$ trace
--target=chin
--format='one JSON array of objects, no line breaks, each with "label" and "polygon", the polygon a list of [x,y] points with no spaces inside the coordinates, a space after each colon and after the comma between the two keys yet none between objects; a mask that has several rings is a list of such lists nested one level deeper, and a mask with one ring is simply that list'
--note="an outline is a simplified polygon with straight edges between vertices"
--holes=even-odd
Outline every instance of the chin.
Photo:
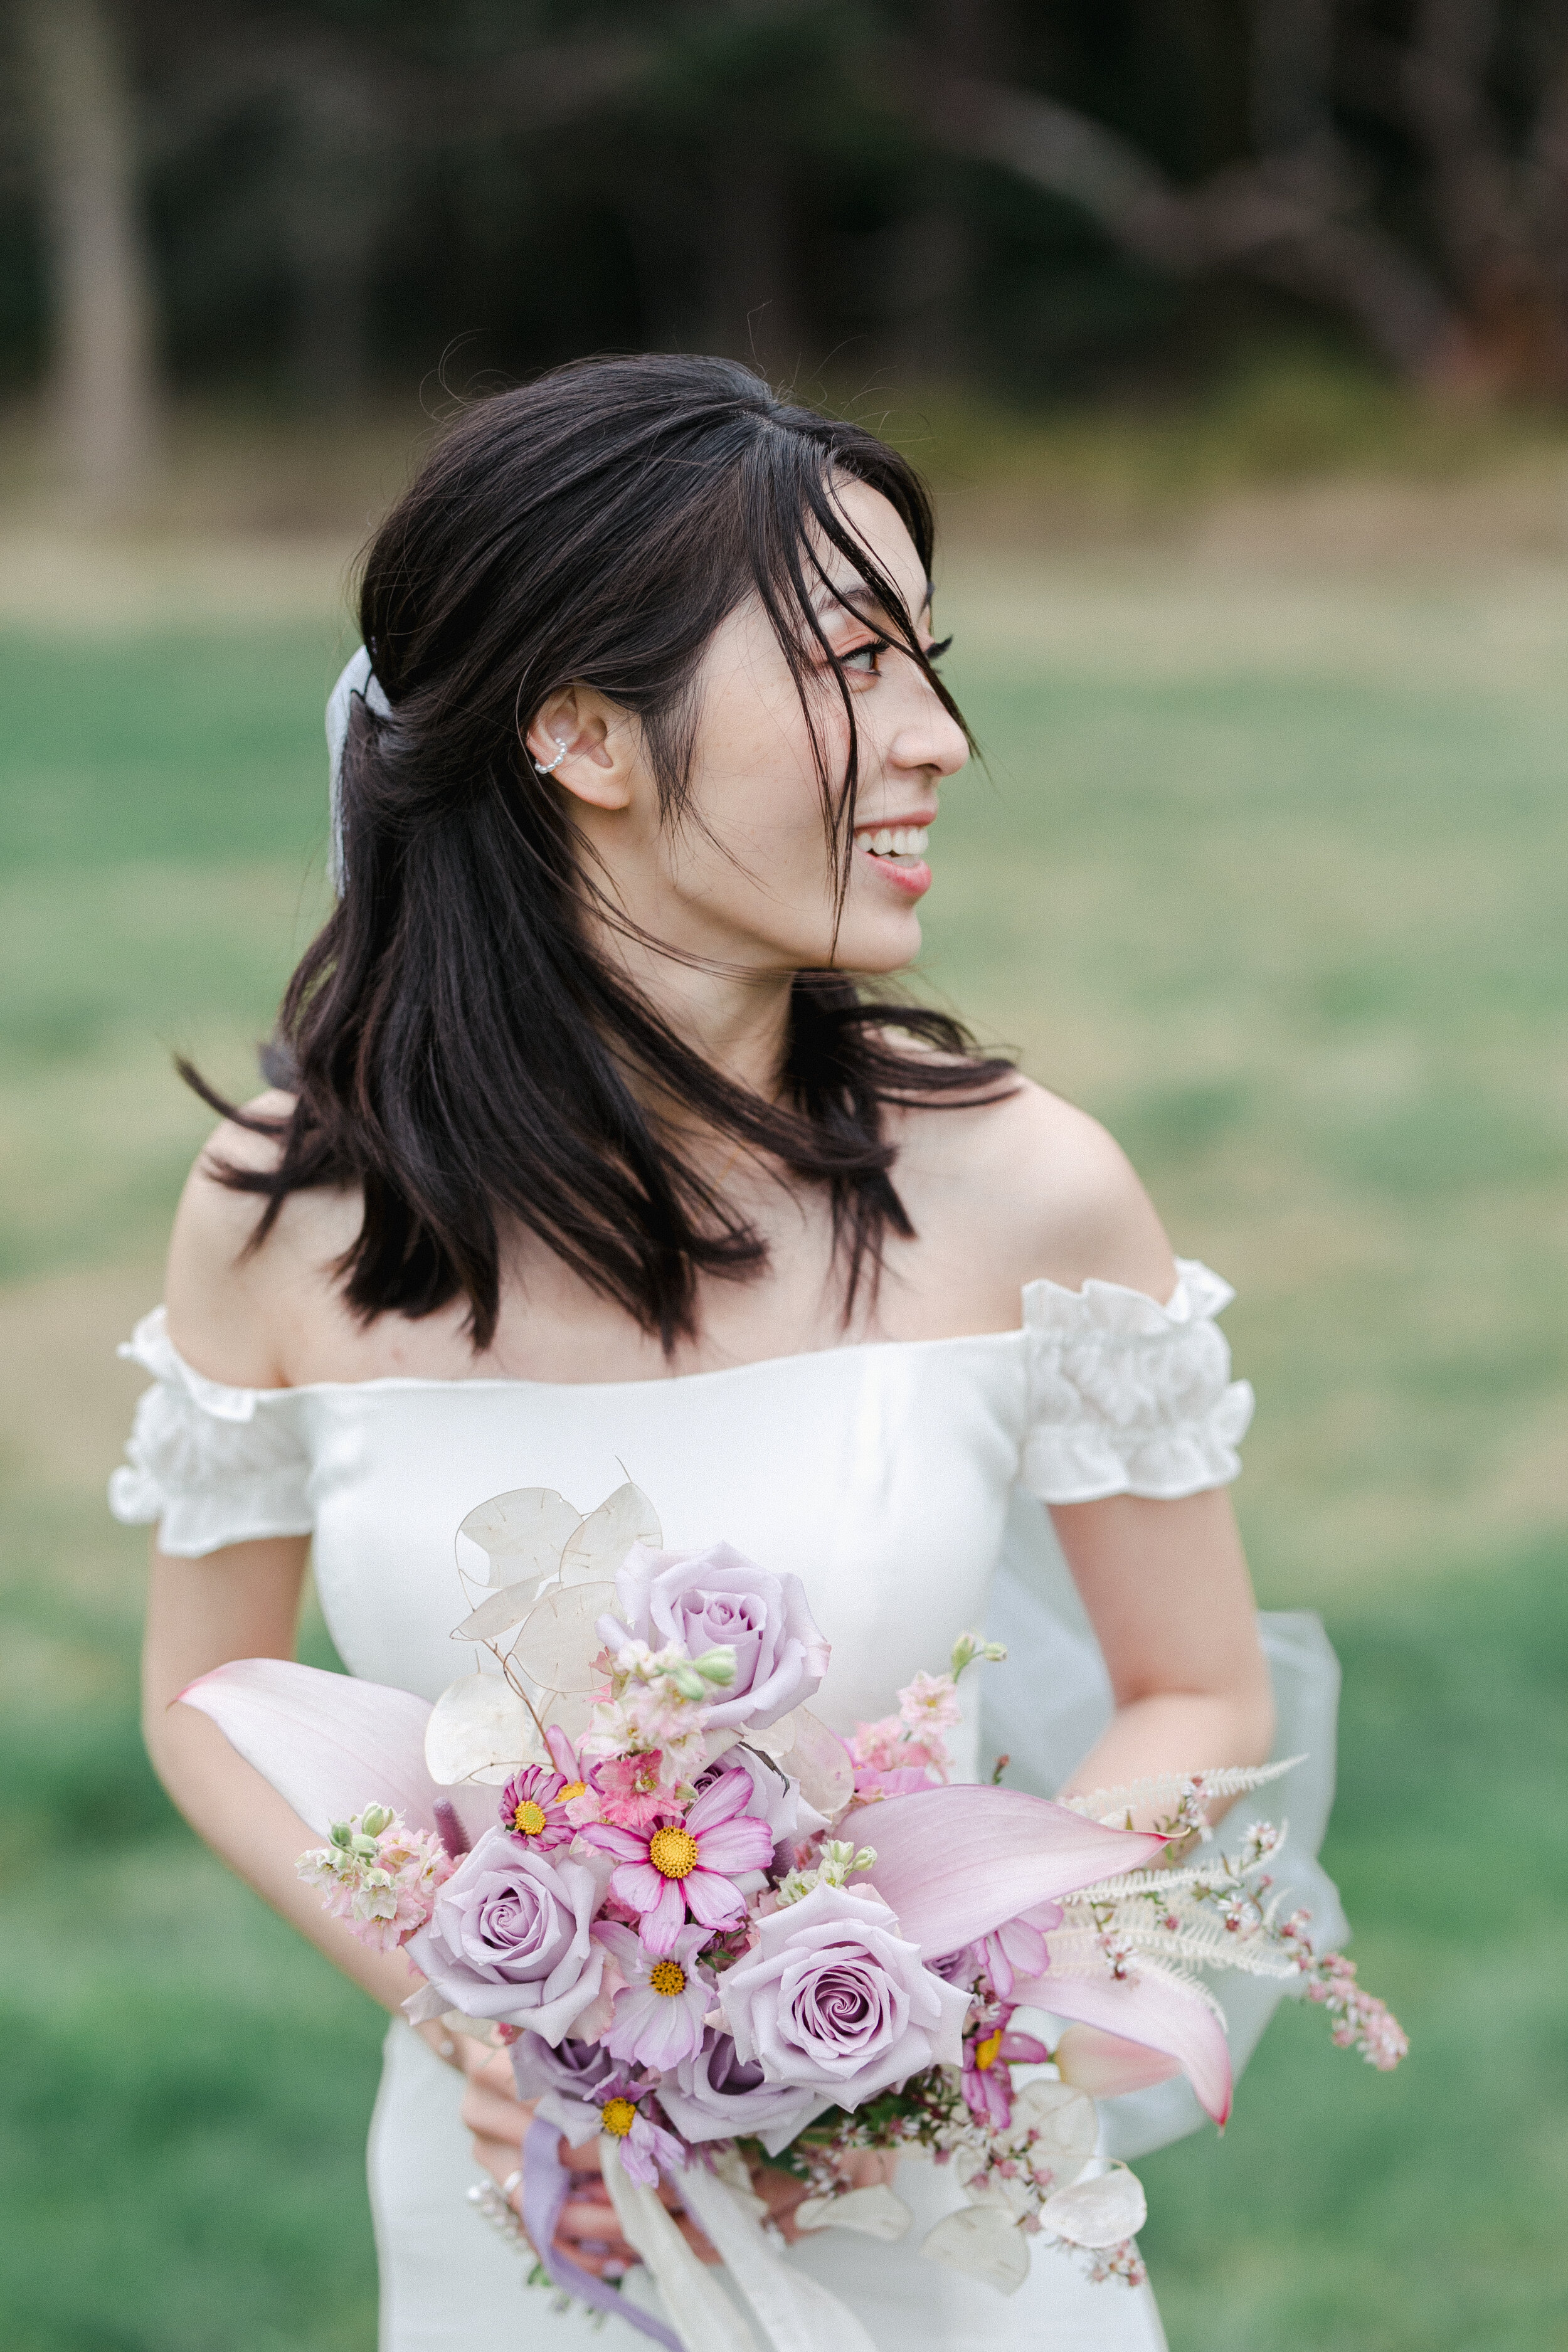
[{"label": "chin", "polygon": [[913,909],[892,916],[869,916],[864,911],[846,908],[833,956],[834,968],[868,974],[888,974],[902,971],[916,961],[922,947],[922,932],[919,916]]}]

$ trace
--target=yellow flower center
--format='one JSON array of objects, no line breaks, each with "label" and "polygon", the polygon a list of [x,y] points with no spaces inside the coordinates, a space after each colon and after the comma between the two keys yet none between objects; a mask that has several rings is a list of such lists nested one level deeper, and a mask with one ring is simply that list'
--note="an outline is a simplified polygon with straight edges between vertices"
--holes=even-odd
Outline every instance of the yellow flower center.
[{"label": "yellow flower center", "polygon": [[687,1981],[685,1973],[678,1962],[668,1958],[663,1958],[655,1962],[649,1971],[648,1980],[652,1990],[661,1995],[674,1998],[684,1992]]},{"label": "yellow flower center", "polygon": [[513,1824],[516,1831],[525,1835],[535,1836],[543,1832],[547,1824],[544,1810],[533,1800],[523,1800],[515,1807]]},{"label": "yellow flower center", "polygon": [[630,2132],[637,2119],[637,2110],[634,2104],[625,2098],[614,2097],[605,2103],[601,2112],[603,2130],[616,2138],[626,2137]]},{"label": "yellow flower center", "polygon": [[697,1842],[688,1831],[675,1826],[664,1826],[656,1831],[649,1843],[648,1858],[654,1868],[668,1879],[683,1880],[696,1867],[699,1856]]},{"label": "yellow flower center", "polygon": [[581,1797],[586,1793],[586,1783],[581,1780],[577,1780],[565,1784],[558,1793],[556,1802],[563,1804]]},{"label": "yellow flower center", "polygon": [[1002,2028],[998,2027],[994,2032],[975,2044],[975,2063],[979,2071],[988,2071],[997,2059],[1004,2036]]}]

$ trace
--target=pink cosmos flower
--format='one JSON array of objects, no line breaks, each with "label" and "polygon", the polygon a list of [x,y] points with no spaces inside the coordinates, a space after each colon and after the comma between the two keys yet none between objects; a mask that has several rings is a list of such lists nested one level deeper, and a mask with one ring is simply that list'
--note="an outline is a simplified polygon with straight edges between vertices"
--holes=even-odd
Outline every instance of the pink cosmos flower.
[{"label": "pink cosmos flower", "polygon": [[567,1798],[584,1793],[584,1782],[572,1782],[550,1766],[534,1765],[517,1772],[504,1786],[500,1809],[500,1825],[518,1844],[539,1853],[570,1843],[576,1832],[567,1809]]},{"label": "pink cosmos flower", "polygon": [[594,1930],[595,1939],[609,1948],[625,1983],[616,1996],[608,2029],[601,2042],[611,2056],[663,2073],[695,2056],[702,2045],[705,2015],[712,1996],[712,1977],[696,1966],[696,1957],[709,1938],[710,1930],[698,1925],[681,1929],[668,1955],[655,1955],[629,1928],[601,1921]]},{"label": "pink cosmos flower", "polygon": [[1011,2009],[1005,2009],[1000,2017],[982,2032],[967,2035],[963,2042],[962,2087],[963,2096],[977,2122],[994,2130],[1005,2130],[1013,2116],[1009,2063],[1043,2063],[1051,2055],[1046,2045],[1035,2037],[1008,2030]]},{"label": "pink cosmos flower", "polygon": [[630,2178],[645,2186],[657,2187],[660,2170],[671,2172],[684,2169],[688,2153],[682,2142],[643,2112],[641,2102],[647,2099],[651,2086],[636,2079],[627,2070],[620,2069],[588,2092],[588,2099],[600,2109],[601,2130],[618,2143],[621,2163]]},{"label": "pink cosmos flower", "polygon": [[611,1875],[610,1891],[641,1917],[641,1939],[650,1952],[660,1958],[671,1954],[689,1914],[709,1931],[742,1918],[746,1901],[732,1878],[767,1866],[773,1856],[773,1837],[766,1823],[743,1811],[752,1789],[748,1774],[722,1775],[698,1799],[682,1819],[666,1806],[655,1826],[629,1829],[608,1822],[590,1825],[581,1832],[584,1842],[614,1856],[619,1865]]}]

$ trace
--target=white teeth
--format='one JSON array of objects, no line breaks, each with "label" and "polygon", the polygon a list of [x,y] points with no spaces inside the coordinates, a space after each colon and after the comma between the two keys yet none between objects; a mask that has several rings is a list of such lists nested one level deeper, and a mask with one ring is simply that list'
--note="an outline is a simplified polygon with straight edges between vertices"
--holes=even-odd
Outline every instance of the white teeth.
[{"label": "white teeth", "polygon": [[881,827],[859,836],[862,845],[875,856],[923,856],[929,845],[929,828],[919,826]]}]

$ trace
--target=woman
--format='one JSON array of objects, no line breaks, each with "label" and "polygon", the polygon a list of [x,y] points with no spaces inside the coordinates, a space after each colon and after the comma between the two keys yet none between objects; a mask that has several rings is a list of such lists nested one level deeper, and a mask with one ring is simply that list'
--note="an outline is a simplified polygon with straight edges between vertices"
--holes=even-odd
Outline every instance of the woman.
[{"label": "woman", "polygon": [[[1273,1714],[1247,1573],[1225,1489],[1247,1408],[1211,1317],[1229,1294],[1200,1267],[1182,1271],[1127,1160],[1091,1119],[974,1051],[954,1023],[875,1000],[864,982],[914,961],[938,798],[970,748],[931,642],[930,503],[905,461],[864,432],[780,403],[750,372],[717,360],[635,359],[575,365],[468,412],[374,540],[359,606],[366,653],[345,708],[335,827],[340,902],[286,995],[269,1093],[226,1117],[187,1184],[170,1251],[166,1316],[142,1326],[132,1351],[155,1373],[115,1500],[123,1517],[159,1517],[146,1651],[147,1740],[166,1788],[211,1845],[394,2015],[370,2151],[388,2347],[566,2343],[585,2323],[521,2298],[517,2257],[464,2207],[474,2158],[508,2182],[527,2118],[504,2066],[400,2021],[406,1964],[366,1953],[295,1880],[302,1825],[177,1692],[226,1659],[290,1653],[309,1538],[326,1616],[350,1670],[434,1696],[454,1676],[452,1532],[467,1508],[499,1488],[547,1484],[588,1507],[627,1471],[655,1497],[671,1544],[726,1538],[770,1566],[798,1571],[836,1653],[820,1709],[847,1729],[983,1616],[1004,1538],[1045,1544],[1047,1509],[1103,1654],[1116,1709],[1074,1779],[1083,1788],[1268,1755]],[[1155,2345],[1163,2340],[1149,2294],[1092,2285],[1047,2253],[1011,2302],[891,2249],[829,2231],[796,2249],[887,2346]],[[562,2240],[597,2268],[627,2258],[587,2173]],[[905,2198],[941,2210],[948,2177],[906,2164]]]}]

